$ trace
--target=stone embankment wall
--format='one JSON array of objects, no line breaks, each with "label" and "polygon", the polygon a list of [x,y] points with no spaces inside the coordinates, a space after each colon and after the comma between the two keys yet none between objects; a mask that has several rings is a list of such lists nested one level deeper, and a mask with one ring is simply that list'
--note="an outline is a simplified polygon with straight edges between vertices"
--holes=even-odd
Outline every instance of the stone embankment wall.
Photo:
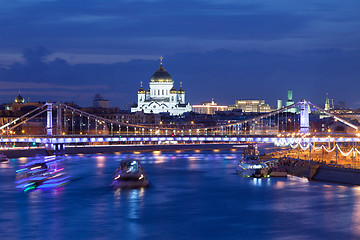
[{"label": "stone embankment wall", "polygon": [[360,170],[357,169],[341,168],[322,166],[320,166],[318,170],[314,175],[311,180],[320,181],[331,182],[336,183],[347,184],[356,185],[360,185]]},{"label": "stone embankment wall", "polygon": [[336,183],[354,185],[360,185],[360,169],[356,169],[346,168],[340,165],[328,164],[320,162],[314,161],[309,161],[296,159],[286,158],[279,158],[279,165],[283,168],[287,169],[288,173],[295,176],[304,177],[308,178],[310,180]]}]

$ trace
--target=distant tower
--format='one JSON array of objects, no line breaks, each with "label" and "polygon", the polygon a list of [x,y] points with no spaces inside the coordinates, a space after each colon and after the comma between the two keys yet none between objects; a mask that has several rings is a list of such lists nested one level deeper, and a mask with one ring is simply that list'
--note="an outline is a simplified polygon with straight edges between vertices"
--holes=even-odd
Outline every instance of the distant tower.
[{"label": "distant tower", "polygon": [[93,99],[93,107],[96,108],[109,108],[109,100],[105,99],[104,100],[100,94],[96,94]]},{"label": "distant tower", "polygon": [[329,111],[330,109],[330,104],[328,96],[328,93],[326,93],[326,100],[324,110]]},{"label": "distant tower", "polygon": [[331,109],[335,109],[334,104],[334,99],[332,99],[332,104]]},{"label": "distant tower", "polygon": [[307,101],[303,99],[300,102],[300,132],[303,133],[308,133],[309,131],[309,107],[308,107],[309,105]]},{"label": "distant tower", "polygon": [[[290,105],[294,104],[293,97],[293,93],[292,89],[288,89],[288,99],[286,103],[286,106],[290,106]],[[296,113],[296,108],[292,108],[287,111],[289,112]]]},{"label": "distant tower", "polygon": [[282,101],[283,100],[279,99],[277,101],[277,109],[281,109],[282,107]]},{"label": "distant tower", "polygon": [[289,102],[292,101],[293,96],[292,89],[288,89],[288,100]]}]

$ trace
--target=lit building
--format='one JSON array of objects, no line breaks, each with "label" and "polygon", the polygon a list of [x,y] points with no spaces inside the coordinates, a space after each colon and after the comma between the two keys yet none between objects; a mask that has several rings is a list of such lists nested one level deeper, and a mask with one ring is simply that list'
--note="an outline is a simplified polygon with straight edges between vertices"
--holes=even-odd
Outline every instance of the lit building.
[{"label": "lit building", "polygon": [[193,111],[191,105],[185,101],[185,92],[182,87],[182,83],[180,81],[180,87],[178,91],[175,89],[173,80],[169,73],[164,69],[161,56],[160,68],[152,75],[150,80],[148,92],[147,90],[146,93],[142,86],[142,81],[141,86],[138,92],[138,102],[131,107],[131,112],[137,112],[141,111],[145,113],[160,113],[167,112],[171,115],[181,115],[185,112]]},{"label": "lit building", "polygon": [[98,94],[96,94],[93,99],[93,107],[96,108],[109,108],[109,100],[104,99]]},{"label": "lit building", "polygon": [[20,89],[18,95],[18,96],[14,98],[14,101],[9,103],[5,106],[5,110],[12,111],[19,111],[22,109],[27,109],[31,110],[35,108],[43,105],[45,103],[39,102],[26,102],[24,98],[20,95]]},{"label": "lit building", "polygon": [[243,113],[244,112],[268,112],[272,111],[270,106],[264,102],[266,101],[264,100],[237,100],[234,105],[230,105],[229,108],[229,110],[237,109],[241,109]]},{"label": "lit building", "polygon": [[212,102],[205,102],[200,104],[202,105],[193,105],[192,108],[193,112],[201,114],[209,114],[213,115],[218,111],[226,111],[228,110],[228,106],[221,106],[214,102],[214,100],[210,101]]},{"label": "lit building", "polygon": [[328,96],[328,93],[326,93],[326,99],[325,103],[324,110],[329,111],[330,109],[330,104]]},{"label": "lit building", "polygon": [[[292,89],[288,89],[288,99],[286,103],[286,106],[289,106],[294,104],[293,97],[293,93]],[[288,110],[286,111],[288,112],[295,113],[297,112],[297,108],[292,108]]]}]

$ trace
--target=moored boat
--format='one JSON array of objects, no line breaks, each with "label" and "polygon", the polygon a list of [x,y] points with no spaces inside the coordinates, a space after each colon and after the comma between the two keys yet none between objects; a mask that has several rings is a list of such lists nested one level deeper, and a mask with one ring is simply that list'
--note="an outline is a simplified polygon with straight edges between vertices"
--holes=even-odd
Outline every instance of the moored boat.
[{"label": "moored boat", "polygon": [[237,165],[236,170],[237,174],[238,174],[244,177],[254,177],[258,178],[265,177],[269,177],[269,168],[265,163],[261,162],[261,161],[258,155],[259,153],[256,146],[252,145],[249,145],[248,148],[244,149],[244,152],[242,157]]},{"label": "moored boat", "polygon": [[8,160],[7,156],[2,153],[0,155],[0,162],[4,162],[8,161]]},{"label": "moored boat", "polygon": [[255,177],[259,178],[264,177],[269,177],[269,170],[268,166],[264,163],[261,162],[258,156],[246,156],[243,160],[238,163],[236,170],[237,174],[238,174],[244,177]]},{"label": "moored boat", "polygon": [[115,188],[140,188],[147,187],[149,184],[146,173],[142,167],[139,161],[137,160],[126,159],[121,161],[120,164],[119,168],[117,168],[114,174],[112,181],[111,186]]}]

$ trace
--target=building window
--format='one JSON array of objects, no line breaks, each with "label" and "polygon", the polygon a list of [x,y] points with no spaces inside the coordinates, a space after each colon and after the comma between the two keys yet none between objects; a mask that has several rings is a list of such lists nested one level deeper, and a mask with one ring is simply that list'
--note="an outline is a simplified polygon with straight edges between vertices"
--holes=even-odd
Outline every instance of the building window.
[{"label": "building window", "polygon": [[162,90],[162,95],[164,95],[164,90]]}]

